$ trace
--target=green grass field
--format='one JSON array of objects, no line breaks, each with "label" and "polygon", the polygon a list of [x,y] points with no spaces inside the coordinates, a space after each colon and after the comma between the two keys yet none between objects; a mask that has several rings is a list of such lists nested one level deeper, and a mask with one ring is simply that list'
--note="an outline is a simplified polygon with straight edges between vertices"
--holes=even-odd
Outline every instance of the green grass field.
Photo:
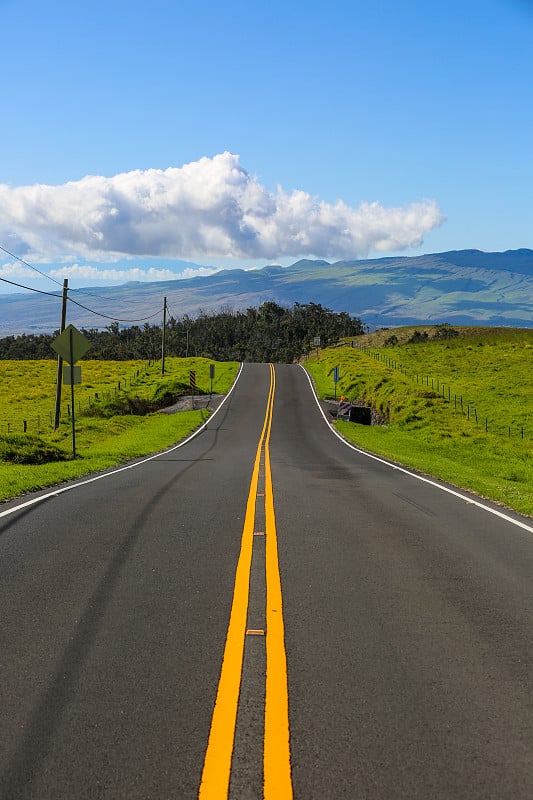
[{"label": "green grass field", "polygon": [[[336,423],[340,432],[363,448],[495,500],[522,513],[533,515],[533,387],[532,383],[533,335],[532,330],[459,328],[457,338],[409,344],[415,328],[402,328],[359,337],[354,343],[367,349],[340,347],[322,351],[318,363],[313,355],[306,364],[322,397],[332,399],[335,393],[332,372],[338,365],[340,378],[335,394],[372,405],[386,424],[369,427],[342,422]],[[174,444],[201,424],[207,412],[199,410],[170,415],[162,414],[100,416],[110,403],[135,397],[151,400],[163,394],[184,391],[189,383],[189,370],[195,370],[199,391],[210,392],[209,359],[167,359],[165,376],[160,375],[160,363],[81,361],[83,385],[75,387],[77,458],[71,459],[70,387],[64,387],[60,429],[53,431],[56,365],[54,361],[0,361],[0,500],[113,466]],[[216,364],[213,393],[227,392],[236,374],[238,364]],[[384,345],[393,334],[398,340],[397,345]],[[417,327],[431,336],[434,329]],[[22,463],[26,460],[38,461],[41,454],[43,463]]]},{"label": "green grass field", "polygon": [[413,328],[379,333],[356,340],[368,349],[362,351],[351,346],[322,351],[318,362],[312,357],[306,365],[322,398],[334,397],[333,368],[339,366],[337,397],[342,394],[352,401],[372,405],[382,417],[384,424],[369,427],[340,421],[336,424],[342,434],[363,448],[482,495],[523,513],[533,515],[533,387],[532,382],[533,330],[472,329],[454,339],[388,346],[384,342],[394,333],[401,343],[412,336]]},{"label": "green grass field", "polygon": [[[160,362],[148,366],[144,361],[82,361],[82,384],[75,387],[75,421],[77,458],[72,460],[72,428],[70,386],[63,386],[60,427],[53,431],[55,397],[56,361],[0,361],[0,501],[31,491],[117,465],[131,459],[161,450],[179,441],[199,426],[209,416],[206,410],[183,411],[175,414],[153,413],[142,416],[130,414],[105,416],[109,404],[134,398],[148,400],[175,393],[188,393],[190,370],[195,370],[198,393],[208,394],[211,390],[210,360],[201,358],[167,358],[163,377]],[[214,394],[225,394],[234,380],[238,366],[235,362],[216,363],[212,389]]]}]

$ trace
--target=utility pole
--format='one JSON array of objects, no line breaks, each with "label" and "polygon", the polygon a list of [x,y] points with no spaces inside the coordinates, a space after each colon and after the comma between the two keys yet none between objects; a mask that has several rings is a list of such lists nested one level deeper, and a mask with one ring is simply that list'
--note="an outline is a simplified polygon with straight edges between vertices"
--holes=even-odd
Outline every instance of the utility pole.
[{"label": "utility pole", "polygon": [[162,340],[162,355],[161,374],[164,375],[165,371],[165,350],[166,328],[167,301],[166,295],[164,298],[163,317]]},{"label": "utility pole", "polygon": [[[56,388],[55,416],[54,419],[54,431],[59,427],[60,419],[61,387],[62,389],[62,371],[63,361],[62,357],[58,355],[57,369]],[[66,322],[67,303],[68,279],[64,279],[63,283],[62,306],[62,311],[60,333],[61,333],[65,330]]]},{"label": "utility pole", "polygon": [[71,326],[69,330],[70,375],[71,393],[71,418],[72,434],[73,456],[74,460],[76,457],[76,447],[75,424],[75,405],[74,382],[74,363],[73,340],[73,331]]}]

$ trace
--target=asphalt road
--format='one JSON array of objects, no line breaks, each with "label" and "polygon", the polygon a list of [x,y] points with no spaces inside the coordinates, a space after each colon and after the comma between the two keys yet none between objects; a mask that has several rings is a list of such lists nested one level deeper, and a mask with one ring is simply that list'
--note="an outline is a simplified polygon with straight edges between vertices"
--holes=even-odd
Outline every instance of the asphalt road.
[{"label": "asphalt road", "polygon": [[407,799],[529,800],[533,795],[533,522],[497,508],[463,492],[453,493],[349,448],[333,435],[312,394],[306,374],[297,366],[246,365],[233,391],[202,432],[186,444],[145,462],[58,493],[45,492],[0,506],[0,797],[4,800],[187,798],[261,798],[270,800]]}]

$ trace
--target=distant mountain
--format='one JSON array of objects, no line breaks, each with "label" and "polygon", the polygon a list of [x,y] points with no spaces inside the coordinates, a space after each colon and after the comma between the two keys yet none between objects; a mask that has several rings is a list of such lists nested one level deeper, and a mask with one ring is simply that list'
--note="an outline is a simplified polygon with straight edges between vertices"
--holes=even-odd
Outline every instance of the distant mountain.
[{"label": "distant mountain", "polygon": [[[533,250],[521,249],[497,253],[486,253],[476,250],[464,250],[413,257],[401,257],[335,262],[301,260],[289,267],[270,266],[259,270],[224,270],[206,277],[151,283],[129,283],[122,286],[81,289],[71,292],[70,297],[81,305],[68,304],[68,321],[81,328],[103,327],[111,322],[80,307],[85,306],[104,315],[131,323],[154,314],[167,298],[170,313],[176,317],[186,314],[194,317],[201,311],[209,313],[226,306],[236,309],[258,306],[269,299],[281,305],[315,302],[338,312],[346,311],[361,318],[370,327],[447,322],[451,324],[533,327]],[[25,293],[0,295],[0,336],[25,333],[49,333],[60,327],[60,298]],[[153,317],[153,322],[161,323],[160,315]]]}]

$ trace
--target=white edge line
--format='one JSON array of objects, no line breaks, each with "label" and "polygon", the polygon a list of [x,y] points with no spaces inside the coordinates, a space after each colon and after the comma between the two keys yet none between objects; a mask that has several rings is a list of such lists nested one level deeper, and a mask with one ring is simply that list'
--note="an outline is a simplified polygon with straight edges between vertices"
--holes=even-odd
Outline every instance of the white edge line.
[{"label": "white edge line", "polygon": [[379,462],[425,483],[437,488],[466,502],[501,518],[506,521],[533,534],[533,528],[525,523],[515,519],[500,511],[475,500],[471,497],[456,491],[432,480],[424,477],[409,470],[363,450],[351,444],[334,429],[329,422],[321,406],[313,383],[309,374],[303,365],[300,364],[307,378],[313,393],[316,403],[323,418],[331,432],[346,446],[358,453]]},{"label": "white edge line", "polygon": [[230,389],[219,406],[207,420],[189,436],[177,444],[171,447],[131,464],[96,475],[90,478],[61,488],[57,488],[45,494],[31,499],[6,510],[0,512],[0,518],[7,516],[28,507],[71,490],[111,476],[127,470],[135,468],[142,465],[163,455],[174,451],[182,447],[202,432],[212,420],[224,405],[229,397],[232,393],[243,370],[243,363],[241,363],[240,368]]}]

